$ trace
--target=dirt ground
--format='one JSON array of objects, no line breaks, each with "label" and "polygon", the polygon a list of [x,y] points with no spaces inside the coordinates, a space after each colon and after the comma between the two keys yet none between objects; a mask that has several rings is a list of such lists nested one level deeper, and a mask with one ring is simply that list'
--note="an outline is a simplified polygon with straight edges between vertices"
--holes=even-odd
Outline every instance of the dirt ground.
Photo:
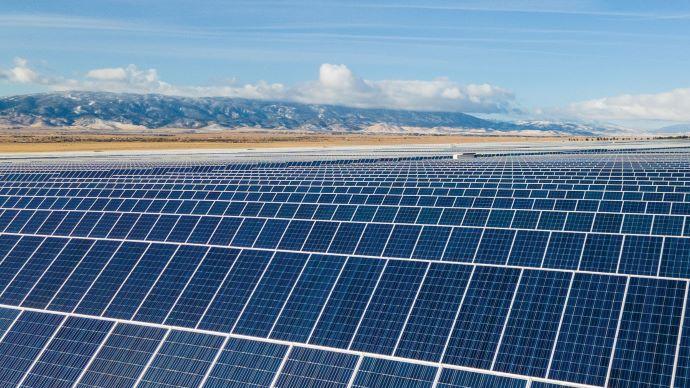
[{"label": "dirt ground", "polygon": [[352,134],[322,134],[316,133],[262,132],[177,133],[154,133],[150,134],[132,133],[109,133],[103,134],[36,131],[0,131],[0,152],[8,153],[19,152],[93,151],[134,150],[199,149],[226,149],[280,147],[311,147],[405,145],[416,144],[452,144],[498,142],[537,142],[574,139],[573,138],[543,137],[438,135]]}]

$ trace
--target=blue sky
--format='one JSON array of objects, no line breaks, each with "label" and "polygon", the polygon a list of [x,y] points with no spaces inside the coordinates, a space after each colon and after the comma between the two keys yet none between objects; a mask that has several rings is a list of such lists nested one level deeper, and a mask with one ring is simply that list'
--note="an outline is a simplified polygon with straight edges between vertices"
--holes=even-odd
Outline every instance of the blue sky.
[{"label": "blue sky", "polygon": [[550,117],[619,122],[643,122],[650,126],[690,120],[690,2],[656,1],[398,1],[252,1],[110,0],[106,1],[6,0],[0,4],[0,96],[63,89],[88,89],[199,95],[222,95],[280,99],[413,109],[457,110],[517,118]]}]

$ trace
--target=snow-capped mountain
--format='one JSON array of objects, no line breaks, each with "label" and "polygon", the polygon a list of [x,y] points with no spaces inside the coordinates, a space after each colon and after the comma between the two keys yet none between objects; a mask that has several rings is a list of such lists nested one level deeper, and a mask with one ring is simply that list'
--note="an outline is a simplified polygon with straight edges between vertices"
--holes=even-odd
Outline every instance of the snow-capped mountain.
[{"label": "snow-capped mountain", "polygon": [[338,106],[227,98],[191,98],[149,94],[145,95],[96,92],[59,92],[16,96],[0,98],[0,126],[19,128],[29,126],[54,127],[76,127],[96,129],[141,129],[180,128],[196,129],[207,128],[255,128],[288,130],[421,133],[425,132],[436,133],[502,134],[587,135],[606,133],[608,129],[572,123],[540,122],[527,121],[519,122],[494,121],[456,112],[429,112],[385,109],[366,109]]}]

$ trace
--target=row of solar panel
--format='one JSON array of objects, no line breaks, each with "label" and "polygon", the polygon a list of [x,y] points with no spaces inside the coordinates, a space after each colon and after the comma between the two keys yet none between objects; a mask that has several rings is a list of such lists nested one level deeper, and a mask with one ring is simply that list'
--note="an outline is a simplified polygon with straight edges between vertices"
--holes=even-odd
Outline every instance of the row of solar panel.
[{"label": "row of solar panel", "polygon": [[435,382],[440,387],[491,388],[519,388],[527,386],[525,380],[445,368],[363,356],[353,353],[346,353],[201,333],[103,320],[0,308],[0,381],[3,386],[59,387],[108,387],[113,388],[166,386],[185,387],[226,387],[267,386],[300,388],[321,386],[336,387],[431,387]]},{"label": "row of solar panel", "polygon": [[449,179],[440,178],[433,181],[400,180],[390,181],[384,179],[372,181],[367,176],[356,180],[276,180],[272,181],[258,178],[246,178],[235,184],[230,184],[230,179],[218,177],[216,181],[195,179],[201,182],[191,182],[185,179],[174,180],[167,178],[157,183],[155,178],[131,180],[115,183],[104,180],[97,180],[93,182],[44,180],[28,184],[3,182],[0,194],[15,195],[62,195],[78,193],[95,193],[100,190],[106,192],[115,191],[124,193],[124,196],[137,196],[133,193],[165,191],[179,191],[188,195],[207,192],[228,193],[236,192],[356,194],[403,195],[467,196],[536,198],[599,199],[603,198],[612,199],[683,201],[689,189],[686,185],[676,186],[667,181],[657,185],[647,185],[636,183],[627,185],[601,184],[569,184],[554,182],[526,183],[504,178],[500,180],[494,179],[490,182],[478,182],[474,178],[470,182],[458,183],[457,178]]},{"label": "row of solar panel", "polygon": [[53,202],[63,203],[69,200],[82,200],[89,204],[96,202],[133,203],[140,200],[146,203],[168,201],[178,206],[192,207],[201,201],[206,207],[217,202],[221,205],[233,202],[257,202],[359,205],[419,206],[465,208],[469,207],[482,208],[504,208],[573,211],[590,211],[687,215],[690,214],[690,203],[667,201],[650,201],[582,199],[547,199],[496,197],[398,196],[372,195],[324,194],[249,193],[245,192],[227,193],[227,199],[219,199],[211,192],[194,195],[195,199],[185,198],[181,194],[192,192],[173,192],[157,191],[138,197],[123,197],[113,192],[81,193],[85,195],[32,196],[28,195],[0,196],[0,200],[7,207],[20,207],[24,204],[32,203],[37,207],[42,201],[52,206]]},{"label": "row of solar panel", "polygon": [[[494,188],[537,189],[544,188],[568,190],[602,189],[611,187],[620,188],[626,186],[686,186],[690,178],[687,173],[661,173],[639,172],[633,173],[628,176],[616,176],[616,174],[588,171],[584,172],[568,170],[551,171],[547,174],[517,173],[511,170],[489,171],[473,168],[465,170],[436,168],[419,170],[409,169],[402,174],[400,169],[387,169],[377,167],[352,170],[315,171],[273,170],[234,171],[230,170],[205,173],[166,173],[159,175],[142,175],[121,174],[106,176],[80,177],[66,177],[61,174],[48,174],[40,176],[32,176],[30,180],[13,180],[6,176],[0,176],[0,181],[11,187],[37,187],[38,182],[49,181],[57,185],[78,184],[82,187],[105,187],[120,184],[136,184],[135,188],[140,188],[155,184],[210,184],[222,186],[231,185],[263,184],[268,185],[276,184],[292,186],[307,183],[328,186],[338,186],[348,182],[354,183],[358,186],[372,186],[375,182],[383,186],[399,187],[405,184],[422,187],[470,188],[482,183]],[[149,176],[152,180],[145,180]]]},{"label": "row of solar panel", "polygon": [[[114,174],[124,174],[155,175],[170,171],[194,173],[228,169],[243,170],[251,169],[292,168],[340,168],[349,165],[365,165],[375,163],[392,165],[409,163],[414,164],[453,159],[451,155],[426,154],[415,156],[381,156],[379,152],[375,157],[365,157],[360,154],[350,155],[341,155],[337,158],[331,159],[323,158],[331,155],[312,155],[310,160],[291,160],[270,162],[256,161],[236,161],[230,164],[226,161],[209,159],[200,161],[171,161],[163,159],[154,161],[144,160],[125,161],[108,159],[107,161],[53,161],[42,165],[34,160],[27,163],[20,162],[2,167],[6,174],[20,176],[46,175],[52,173],[62,173],[69,176],[108,176]],[[262,160],[266,158],[275,158],[274,153],[268,156],[252,155]],[[287,155],[290,159],[295,159],[295,153]],[[31,171],[24,173],[18,173],[18,171]]]},{"label": "row of solar panel", "polygon": [[4,258],[0,266],[0,304],[193,328],[380,354],[587,384],[619,386],[644,380],[654,386],[668,386],[673,372],[680,387],[690,382],[690,330],[680,331],[687,291],[687,282],[662,279],[413,261],[216,248],[73,239],[2,236],[0,242]]},{"label": "row of solar panel", "polygon": [[115,162],[107,163],[95,163],[79,162],[68,165],[42,164],[24,164],[4,165],[1,170],[7,179],[26,180],[49,176],[73,179],[87,179],[97,177],[141,176],[145,175],[158,176],[166,174],[180,176],[193,174],[201,176],[213,174],[224,174],[267,175],[284,170],[289,170],[301,175],[334,174],[379,174],[393,171],[401,175],[405,173],[413,176],[427,172],[434,175],[443,172],[454,172],[465,175],[475,171],[484,175],[500,173],[529,176],[547,176],[563,172],[571,172],[579,176],[596,178],[600,176],[610,176],[614,178],[633,178],[641,176],[681,178],[686,177],[688,162],[683,154],[666,159],[662,157],[657,161],[649,160],[650,156],[636,158],[628,156],[623,161],[618,163],[605,160],[592,161],[588,158],[569,158],[562,160],[554,158],[504,158],[475,160],[467,159],[453,161],[449,160],[400,162],[392,163],[376,161],[346,165],[296,166],[277,165],[272,166],[231,164],[220,164],[212,165],[202,162],[186,167],[152,162],[149,168],[123,168]]},{"label": "row of solar panel", "polygon": [[523,173],[529,175],[546,175],[552,172],[565,171],[580,172],[588,176],[607,175],[618,177],[657,173],[661,176],[680,176],[688,165],[685,154],[675,154],[671,155],[657,154],[655,155],[627,155],[621,158],[607,156],[598,158],[586,157],[543,158],[533,156],[451,160],[447,158],[432,160],[399,160],[395,162],[375,158],[338,164],[339,161],[318,161],[305,166],[290,162],[268,163],[228,163],[208,161],[171,163],[162,161],[123,163],[116,161],[101,162],[97,161],[55,164],[19,163],[3,166],[2,170],[7,179],[28,180],[47,175],[76,178],[105,177],[116,175],[159,175],[168,173],[187,174],[200,174],[226,171],[230,172],[263,173],[287,169],[300,173],[315,173],[362,170],[369,173],[375,164],[381,172],[401,167],[412,174],[427,171],[457,171],[461,173],[474,170],[482,172],[500,172]]},{"label": "row of solar panel", "polygon": [[486,227],[584,232],[648,234],[667,236],[680,236],[690,232],[690,228],[686,228],[690,217],[677,215],[601,212],[467,208],[447,208],[407,206],[343,205],[302,203],[182,201],[168,200],[130,200],[81,198],[63,199],[48,197],[9,203],[5,201],[0,207],[5,213],[3,221],[8,224],[19,214],[20,220],[27,220],[34,216],[39,220],[52,216],[63,217],[69,210],[113,213],[134,214],[146,213],[160,215],[236,216],[249,217],[332,221],[373,222],[407,224]]},{"label": "row of solar panel", "polygon": [[98,238],[141,241],[183,243],[306,252],[445,261],[601,272],[685,278],[690,278],[690,238],[588,233],[554,232],[539,230],[429,226],[398,224],[339,222],[229,217],[209,217],[121,213],[79,212],[19,212],[8,210],[0,214],[0,225],[7,225],[0,233]]},{"label": "row of solar panel", "polygon": [[[298,192],[268,191],[261,187],[235,191],[197,190],[161,189],[157,188],[136,190],[132,189],[5,189],[3,198],[40,197],[89,197],[93,198],[197,200],[298,202],[331,203],[414,204],[421,203],[431,205],[454,207],[468,206],[475,201],[481,201],[484,207],[490,207],[493,200],[508,204],[508,200],[530,201],[545,204],[541,206],[566,206],[574,209],[579,206],[584,206],[586,210],[596,209],[599,202],[607,202],[621,210],[623,203],[634,202],[648,202],[668,209],[673,208],[685,209],[690,197],[682,193],[664,193],[656,192],[650,193],[611,191],[597,191],[585,192],[579,191],[559,192],[543,190],[522,194],[516,191],[488,189],[452,189],[464,193],[423,193],[419,194],[379,193],[365,193],[369,191],[399,191],[389,189],[363,188],[340,190],[314,190]],[[351,193],[337,193],[337,191],[351,191]],[[428,191],[441,191],[429,189]]]},{"label": "row of solar panel", "polygon": [[583,179],[599,179],[607,176],[613,181],[636,180],[640,178],[667,178],[671,180],[684,180],[690,176],[686,168],[690,165],[682,156],[679,161],[657,162],[590,163],[575,159],[560,161],[553,159],[525,159],[521,162],[513,162],[506,159],[485,160],[478,162],[470,160],[438,162],[385,163],[381,162],[355,164],[346,166],[298,167],[287,167],[283,166],[267,167],[254,166],[249,169],[234,164],[210,166],[205,164],[187,168],[180,168],[168,166],[146,169],[120,169],[114,164],[95,165],[87,163],[78,163],[57,168],[53,165],[40,166],[36,164],[33,169],[26,165],[21,173],[21,166],[2,166],[0,179],[11,181],[30,181],[43,178],[50,178],[75,180],[135,178],[145,176],[156,178],[165,177],[187,177],[194,179],[217,176],[226,177],[260,176],[273,177],[280,175],[280,171],[292,171],[293,175],[284,175],[281,179],[292,179],[293,176],[309,178],[323,176],[342,177],[351,176],[356,177],[363,176],[382,177],[386,175],[414,178],[430,176],[439,177],[449,173],[462,178],[475,176],[484,177],[501,176],[521,178],[535,178],[539,179],[565,175]]},{"label": "row of solar panel", "polygon": [[[433,197],[435,203],[404,206],[356,204],[352,201],[348,204],[320,203],[278,202],[185,200],[174,200],[126,199],[102,197],[0,197],[0,206],[7,208],[21,209],[86,210],[127,211],[158,213],[234,215],[292,218],[296,215],[301,218],[311,218],[319,214],[319,219],[338,213],[350,214],[364,221],[372,221],[376,219],[375,213],[381,213],[382,221],[394,221],[399,213],[406,218],[397,222],[432,224],[436,221],[419,222],[417,217],[426,218],[436,215],[437,220],[441,218],[441,210],[451,214],[453,225],[462,219],[466,210],[473,207],[473,226],[481,226],[489,217],[490,208],[508,210],[524,210],[565,212],[576,211],[583,213],[608,213],[655,214],[670,219],[688,212],[684,204],[671,204],[660,202],[577,201],[525,200],[514,199],[482,201],[478,199],[462,203],[463,207],[450,207]],[[355,215],[359,211],[363,215]],[[430,216],[422,216],[430,212]],[[675,215],[669,217],[668,212]]]}]

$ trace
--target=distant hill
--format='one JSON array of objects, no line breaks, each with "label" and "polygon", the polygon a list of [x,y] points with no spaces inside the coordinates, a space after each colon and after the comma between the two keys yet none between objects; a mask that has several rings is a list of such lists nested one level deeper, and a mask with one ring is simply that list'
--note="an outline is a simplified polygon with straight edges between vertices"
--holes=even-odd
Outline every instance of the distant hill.
[{"label": "distant hill", "polygon": [[16,96],[0,98],[0,126],[17,128],[30,126],[53,127],[76,127],[98,129],[154,129],[167,128],[212,129],[254,128],[290,130],[364,132],[381,133],[424,133],[515,134],[520,133],[538,135],[593,135],[606,133],[608,129],[580,124],[536,121],[511,122],[486,120],[467,114],[455,112],[430,112],[386,109],[367,109],[338,106],[214,97],[202,98],[193,98],[148,94],[127,94],[96,92],[59,92]]},{"label": "distant hill", "polygon": [[661,135],[665,134],[670,135],[690,135],[690,123],[684,123],[682,124],[678,124],[664,127],[651,131],[655,134]]}]

